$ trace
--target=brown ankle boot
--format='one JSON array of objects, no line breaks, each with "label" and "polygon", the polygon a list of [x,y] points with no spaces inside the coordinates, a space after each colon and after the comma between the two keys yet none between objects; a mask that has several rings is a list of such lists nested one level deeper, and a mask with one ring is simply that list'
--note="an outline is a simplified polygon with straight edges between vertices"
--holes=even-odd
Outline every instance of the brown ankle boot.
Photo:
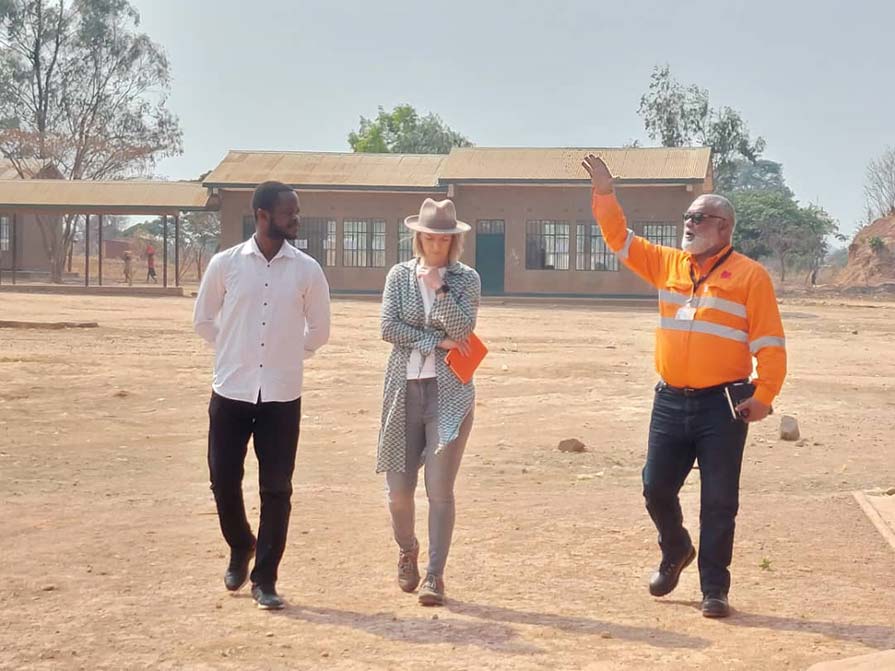
[{"label": "brown ankle boot", "polygon": [[417,543],[413,550],[408,551],[400,550],[398,564],[398,583],[401,589],[405,592],[411,593],[416,589],[420,581],[420,574],[418,568],[419,544]]}]

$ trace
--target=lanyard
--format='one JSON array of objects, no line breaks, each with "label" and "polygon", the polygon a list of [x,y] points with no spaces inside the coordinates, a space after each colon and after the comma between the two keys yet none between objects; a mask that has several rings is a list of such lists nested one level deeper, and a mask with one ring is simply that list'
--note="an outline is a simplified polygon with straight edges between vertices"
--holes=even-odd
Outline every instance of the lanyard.
[{"label": "lanyard", "polygon": [[692,301],[702,284],[710,277],[712,273],[726,261],[734,251],[732,246],[722,257],[718,259],[716,263],[712,266],[706,274],[697,279],[692,264],[690,267],[690,277],[693,284],[690,301]]}]

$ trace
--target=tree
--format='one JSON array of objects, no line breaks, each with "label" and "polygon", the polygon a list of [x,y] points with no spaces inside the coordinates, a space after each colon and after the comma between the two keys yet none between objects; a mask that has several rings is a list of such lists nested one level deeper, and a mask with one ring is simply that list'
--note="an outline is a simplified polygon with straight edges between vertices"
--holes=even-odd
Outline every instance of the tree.
[{"label": "tree", "polygon": [[754,162],[740,158],[733,160],[732,169],[732,177],[729,184],[729,192],[733,192],[745,190],[752,191],[779,191],[793,196],[792,192],[786,184],[783,175],[782,164],[766,159],[758,159]]},{"label": "tree", "polygon": [[105,215],[103,218],[103,235],[104,239],[112,239],[117,237],[126,226],[128,220],[126,216],[116,215]]},{"label": "tree", "polygon": [[802,215],[801,226],[802,230],[801,235],[802,244],[797,256],[799,262],[803,269],[807,269],[809,273],[818,271],[830,254],[830,240],[834,239],[843,243],[847,237],[838,232],[838,224],[821,206],[811,204],[806,207],[801,208]]},{"label": "tree", "polygon": [[[200,281],[207,261],[218,248],[220,235],[220,217],[218,212],[195,211],[184,214],[180,220],[180,245],[181,277],[194,265]],[[161,249],[164,243],[164,224],[161,217],[155,217],[132,225],[122,232],[123,237],[133,239],[138,249],[142,249],[148,242]],[[169,220],[168,229],[168,246],[169,258],[173,258],[173,247],[175,240],[173,223]]]},{"label": "tree", "polygon": [[752,141],[746,124],[738,112],[729,107],[724,107],[719,111],[710,110],[704,119],[704,129],[698,137],[699,143],[712,147],[714,180],[719,191],[730,191],[736,178],[737,157],[740,157],[750,163],[754,163],[765,149],[766,144],[764,139],[760,137]]},{"label": "tree", "polygon": [[664,147],[679,147],[691,144],[699,126],[703,124],[709,112],[707,92],[693,85],[685,88],[671,75],[670,68],[667,64],[663,67],[655,66],[648,90],[641,98],[638,114],[642,117],[648,136],[654,140],[659,139]]},{"label": "tree", "polygon": [[836,222],[823,209],[816,205],[800,206],[788,191],[752,190],[742,190],[729,194],[738,217],[734,240],[737,249],[756,260],[768,256],[775,258],[779,264],[781,282],[785,281],[787,268],[793,265],[815,271],[826,257],[829,250],[828,240],[832,237],[843,239],[838,233]]},{"label": "tree", "polygon": [[123,230],[123,236],[127,238],[142,237],[148,237],[160,239],[163,237],[164,229],[163,223],[161,217],[156,217],[145,221],[134,224]]},{"label": "tree", "polygon": [[885,217],[895,214],[895,147],[889,147],[881,155],[870,162],[866,171],[866,178],[865,193],[869,209],[876,217]]},{"label": "tree", "polygon": [[[139,14],[127,0],[0,0],[0,155],[12,163],[22,178],[33,176],[33,166],[48,167],[70,180],[119,179],[149,174],[159,158],[180,153],[182,133],[177,118],[165,107],[170,84],[169,63],[161,48],[139,31]],[[38,217],[53,282],[61,282],[63,264],[75,232],[78,217]]]},{"label": "tree", "polygon": [[762,137],[752,139],[747,125],[738,112],[730,107],[711,108],[707,91],[694,85],[685,87],[675,79],[667,66],[654,68],[648,91],[643,96],[638,110],[650,138],[670,147],[697,144],[711,147],[715,190],[726,195],[733,203],[738,217],[734,240],[739,250],[756,259],[774,256],[780,265],[781,281],[785,280],[787,268],[793,266],[816,270],[827,255],[831,238],[845,239],[839,235],[836,222],[818,205],[800,206],[785,182],[781,164],[760,157],[767,145]]},{"label": "tree", "polygon": [[764,191],[741,191],[728,194],[736,212],[736,227],[734,237],[734,242],[737,249],[748,256],[757,259],[772,256],[785,260],[796,244],[796,231],[800,215],[798,209],[798,204],[789,196],[780,192]]},{"label": "tree", "polygon": [[839,247],[830,250],[824,261],[826,264],[834,268],[839,269],[846,267],[848,260],[848,246],[843,247]]},{"label": "tree", "polygon": [[361,117],[359,131],[349,133],[348,142],[354,152],[387,153],[448,154],[452,147],[467,147],[473,145],[469,140],[446,125],[439,116],[432,113],[422,117],[411,105],[399,105],[389,113],[379,106],[377,118],[373,119]]},{"label": "tree", "polygon": [[190,212],[181,219],[181,235],[184,246],[184,270],[195,264],[198,278],[201,282],[205,261],[217,248],[220,235],[220,218],[218,212]]},{"label": "tree", "polygon": [[672,76],[669,65],[654,68],[647,93],[642,96],[638,110],[650,138],[661,142],[662,146],[675,147],[697,144],[712,147],[714,180],[718,190],[724,192],[731,190],[731,184],[735,181],[738,158],[754,163],[765,149],[766,143],[761,137],[752,140],[746,123],[737,111],[726,106],[716,110],[710,106],[708,91],[695,85],[685,87]]}]

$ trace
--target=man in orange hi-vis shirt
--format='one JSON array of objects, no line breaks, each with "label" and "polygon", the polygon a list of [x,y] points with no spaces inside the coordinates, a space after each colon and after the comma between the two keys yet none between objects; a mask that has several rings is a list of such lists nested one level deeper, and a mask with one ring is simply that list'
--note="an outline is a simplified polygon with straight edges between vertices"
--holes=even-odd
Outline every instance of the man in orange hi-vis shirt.
[{"label": "man in orange hi-vis shirt", "polygon": [[[734,251],[731,245],[736,215],[730,202],[718,195],[700,195],[684,214],[683,250],[654,245],[627,229],[625,216],[614,194],[613,178],[603,160],[591,154],[582,163],[592,180],[592,209],[606,243],[627,267],[659,290],[660,321],[656,334],[656,367],[661,379],[657,386],[650,425],[647,458],[643,471],[643,492],[649,513],[658,530],[662,559],[648,586],[653,596],[664,596],[676,588],[681,572],[697,555],[683,521],[678,494],[695,461],[699,464],[701,483],[699,566],[703,616],[724,617],[729,615],[728,593],[742,459],[749,423],[762,420],[771,412],[771,403],[780,390],[786,373],[785,339],[773,286],[767,271],[758,263]],[[753,355],[757,360],[757,376],[749,382],[753,369]]]}]

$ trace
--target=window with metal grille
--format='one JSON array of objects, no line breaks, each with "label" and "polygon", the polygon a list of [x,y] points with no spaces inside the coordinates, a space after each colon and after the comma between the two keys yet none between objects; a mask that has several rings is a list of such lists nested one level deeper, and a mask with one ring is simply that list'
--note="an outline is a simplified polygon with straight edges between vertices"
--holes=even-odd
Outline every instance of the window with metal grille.
[{"label": "window with metal grille", "polygon": [[298,239],[290,242],[295,246],[305,252],[317,261],[322,267],[331,267],[336,265],[336,221],[331,219],[319,217],[301,217]]},{"label": "window with metal grille", "polygon": [[526,269],[545,270],[569,270],[569,223],[565,221],[545,220],[532,220],[527,222],[526,233]]},{"label": "window with metal grille", "polygon": [[505,224],[504,220],[491,219],[489,220],[479,220],[477,223],[477,233],[485,235],[492,234],[505,234]]},{"label": "window with metal grille", "polygon": [[414,258],[412,246],[413,231],[410,230],[405,227],[402,219],[399,223],[398,257],[398,262],[401,263],[408,261]]},{"label": "window with metal grille", "polygon": [[645,223],[641,225],[642,237],[654,244],[671,247],[679,247],[678,233],[676,224],[668,223]]},{"label": "window with metal grille", "polygon": [[347,267],[385,267],[385,220],[360,219],[362,220],[344,220],[343,225],[343,265]]},{"label": "window with metal grille", "polygon": [[11,248],[11,223],[9,218],[5,216],[0,216],[0,251],[9,251]]},{"label": "window with metal grille", "polygon": [[618,271],[619,266],[617,257],[606,244],[600,229],[596,224],[589,222],[577,222],[577,235],[576,270],[583,271]]},{"label": "window with metal grille", "polygon": [[326,232],[323,241],[323,257],[325,260],[324,266],[329,267],[335,267],[337,264],[337,222],[334,220],[328,220],[326,226]]}]

